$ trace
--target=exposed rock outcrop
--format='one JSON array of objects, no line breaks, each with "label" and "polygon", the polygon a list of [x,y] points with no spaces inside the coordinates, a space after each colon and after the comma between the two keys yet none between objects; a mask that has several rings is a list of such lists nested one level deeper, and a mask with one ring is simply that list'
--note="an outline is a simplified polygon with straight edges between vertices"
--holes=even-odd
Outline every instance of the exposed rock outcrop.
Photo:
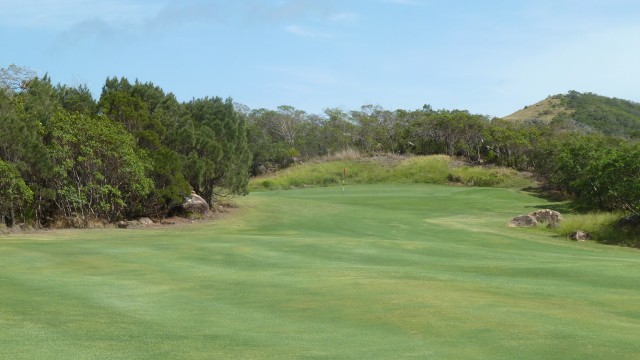
[{"label": "exposed rock outcrop", "polygon": [[521,215],[514,218],[508,223],[509,226],[514,227],[534,227],[540,224],[548,224],[549,227],[556,227],[562,220],[562,215],[558,212],[553,210],[547,209],[541,209],[543,210],[538,210],[525,215]]},{"label": "exposed rock outcrop", "polygon": [[585,241],[593,239],[590,233],[579,230],[576,231],[569,235],[569,239],[576,241]]},{"label": "exposed rock outcrop", "polygon": [[140,217],[140,218],[132,220],[128,220],[120,221],[117,223],[117,227],[120,228],[137,228],[146,227],[154,224],[154,223],[150,218],[146,217]]},{"label": "exposed rock outcrop", "polygon": [[549,209],[538,210],[533,212],[529,214],[535,218],[538,223],[546,223],[552,226],[556,226],[562,219],[562,215],[557,211]]},{"label": "exposed rock outcrop", "polygon": [[626,230],[635,229],[639,229],[640,227],[640,214],[633,214],[628,216],[627,216],[619,220],[618,224],[618,228],[619,227]]},{"label": "exposed rock outcrop", "polygon": [[203,216],[208,216],[210,213],[210,208],[208,203],[202,197],[198,195],[193,191],[191,195],[182,205],[183,210],[188,213],[195,214]]},{"label": "exposed rock outcrop", "polygon": [[530,215],[521,215],[512,219],[508,224],[511,227],[534,227],[538,225],[538,223],[534,216]]}]

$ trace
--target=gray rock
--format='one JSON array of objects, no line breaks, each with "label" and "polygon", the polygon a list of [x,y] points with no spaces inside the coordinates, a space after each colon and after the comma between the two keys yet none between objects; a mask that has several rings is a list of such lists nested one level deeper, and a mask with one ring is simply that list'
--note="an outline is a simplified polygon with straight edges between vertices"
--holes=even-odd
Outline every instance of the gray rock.
[{"label": "gray rock", "polygon": [[535,218],[538,223],[546,223],[552,226],[552,227],[558,224],[562,221],[562,216],[559,212],[549,209],[538,210],[533,212],[529,214]]},{"label": "gray rock", "polygon": [[153,225],[154,223],[150,218],[146,217],[140,217],[142,218],[138,218],[137,220],[141,225],[146,226]]},{"label": "gray rock", "polygon": [[636,228],[640,228],[640,214],[633,214],[628,216],[627,216],[619,220],[618,224],[618,228],[619,227],[623,229],[628,230]]},{"label": "gray rock", "polygon": [[191,195],[182,205],[183,209],[187,212],[201,215],[205,216],[209,215],[210,211],[209,205],[202,197],[198,195],[193,191]]},{"label": "gray rock", "polygon": [[576,241],[585,241],[593,239],[590,233],[579,230],[576,231],[569,235],[569,239]]},{"label": "gray rock", "polygon": [[512,219],[508,224],[511,227],[533,227],[537,226],[538,223],[534,216],[530,215],[521,215]]}]

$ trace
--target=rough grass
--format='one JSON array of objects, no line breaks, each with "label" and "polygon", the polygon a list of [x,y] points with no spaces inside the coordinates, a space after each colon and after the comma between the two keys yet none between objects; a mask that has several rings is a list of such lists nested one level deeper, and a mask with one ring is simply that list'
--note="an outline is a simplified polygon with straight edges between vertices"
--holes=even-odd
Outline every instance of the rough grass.
[{"label": "rough grass", "polygon": [[505,120],[520,121],[520,122],[535,119],[549,122],[554,118],[563,112],[569,114],[569,115],[575,112],[575,110],[568,109],[563,106],[560,98],[553,97],[549,97],[539,102],[528,106],[523,109],[519,110],[512,114],[504,117]]},{"label": "rough grass", "polygon": [[255,193],[238,201],[241,208],[236,216],[222,221],[167,230],[108,230],[47,232],[0,237],[0,358],[13,359],[125,358],[246,359],[636,359],[640,349],[640,289],[637,275],[640,271],[640,253],[634,249],[604,246],[593,242],[577,243],[555,237],[541,229],[515,229],[504,226],[511,216],[554,205],[514,190],[413,184],[349,186],[344,190],[334,187]]},{"label": "rough grass", "polygon": [[[529,177],[510,169],[494,167],[473,167],[456,165],[451,157],[442,155],[428,156],[404,157],[390,155],[374,157],[363,157],[356,153],[350,151],[348,154],[335,156],[308,163],[297,165],[269,175],[257,177],[251,180],[249,187],[251,191],[276,190],[285,190],[293,188],[341,185],[343,181],[347,184],[408,183],[418,183],[441,184],[452,182],[469,186],[480,186],[518,188],[524,188],[532,185],[533,181]],[[348,171],[344,176],[344,169]]]},{"label": "rough grass", "polygon": [[564,220],[560,223],[558,227],[553,229],[554,232],[563,237],[567,237],[573,232],[578,230],[585,231],[591,234],[594,240],[606,244],[612,244],[636,247],[640,247],[640,229],[621,229],[617,224],[624,215],[621,213],[612,213],[600,212],[598,213],[574,214],[564,215]]}]

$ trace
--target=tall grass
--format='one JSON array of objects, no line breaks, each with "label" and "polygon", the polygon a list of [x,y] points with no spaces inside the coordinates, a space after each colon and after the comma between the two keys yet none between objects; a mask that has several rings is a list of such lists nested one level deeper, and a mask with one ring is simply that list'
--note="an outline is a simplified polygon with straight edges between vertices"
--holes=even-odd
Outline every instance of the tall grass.
[{"label": "tall grass", "polygon": [[452,182],[470,186],[482,186],[522,188],[532,185],[532,181],[514,170],[499,168],[470,167],[466,166],[456,167],[452,158],[444,155],[405,157],[391,155],[364,157],[355,151],[351,150],[305,164],[299,164],[276,173],[258,177],[251,180],[249,187],[251,191],[276,190],[284,190],[294,188],[339,185],[344,181],[348,184],[399,183],[418,183],[441,184]]},{"label": "tall grass", "polygon": [[613,213],[599,212],[597,213],[575,214],[563,215],[564,219],[553,231],[559,235],[567,237],[573,232],[578,230],[587,232],[591,234],[593,240],[607,244],[613,244],[636,247],[640,247],[640,229],[624,229],[617,225],[624,214],[620,213]]},{"label": "tall grass", "polygon": [[498,167],[463,166],[452,168],[449,176],[449,180],[455,183],[459,183],[468,186],[490,187],[513,188],[517,188],[521,189],[532,185],[532,181],[530,177],[525,176],[516,170],[510,168]]}]

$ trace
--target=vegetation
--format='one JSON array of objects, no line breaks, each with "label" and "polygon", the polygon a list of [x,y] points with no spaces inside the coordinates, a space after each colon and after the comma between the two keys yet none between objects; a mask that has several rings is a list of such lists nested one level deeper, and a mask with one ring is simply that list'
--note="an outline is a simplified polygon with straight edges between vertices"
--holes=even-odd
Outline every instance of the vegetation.
[{"label": "vegetation", "polygon": [[[326,109],[323,115],[308,114],[291,106],[280,106],[276,110],[254,109],[219,98],[194,99],[184,103],[150,83],[130,82],[124,78],[107,78],[99,99],[95,101],[86,87],[53,86],[47,76],[40,78],[26,69],[12,66],[0,72],[0,150],[0,160],[15,171],[5,177],[24,182],[29,190],[2,195],[2,200],[14,203],[1,205],[4,224],[10,225],[21,222],[45,225],[58,217],[70,219],[79,226],[92,218],[109,220],[145,215],[161,217],[193,189],[211,203],[221,196],[247,193],[249,178],[352,149],[367,156],[390,159],[389,165],[377,170],[375,160],[330,163],[312,170],[299,166],[278,177],[260,177],[252,183],[251,188],[287,188],[308,185],[340,184],[347,168],[346,180],[352,183],[391,182],[443,183],[448,181],[477,186],[526,186],[517,175],[503,168],[532,172],[548,185],[548,189],[572,199],[585,211],[611,211],[628,214],[640,213],[640,143],[634,138],[640,105],[630,102],[574,92],[549,98],[534,110],[552,120],[511,121],[473,114],[463,110],[434,110],[428,104],[417,110],[387,110],[377,106],[365,105],[360,110],[347,112],[340,109]],[[487,165],[480,168],[451,166],[447,161],[433,155],[459,158],[470,164]]]},{"label": "vegetation", "polygon": [[[601,96],[591,93],[581,93],[574,91],[570,91],[563,99],[564,106],[574,112],[569,116],[576,122],[587,125],[591,128],[606,134],[638,138],[640,134],[640,103],[637,103],[625,100]],[[564,120],[568,117],[566,116],[559,116],[555,121],[560,121]]]},{"label": "vegetation", "polygon": [[615,98],[611,98],[591,93],[582,93],[575,91],[569,91],[568,93],[551,96],[544,100],[516,112],[504,118],[511,121],[524,122],[536,122],[553,123],[558,127],[564,127],[581,132],[595,132],[635,139],[640,138],[640,103]]},{"label": "vegetation", "polygon": [[335,185],[342,184],[343,180],[346,184],[413,183],[444,184],[450,182],[471,186],[503,187],[522,188],[533,186],[535,182],[530,178],[512,169],[496,167],[463,166],[456,163],[450,156],[444,155],[419,156],[407,157],[387,154],[374,157],[366,157],[354,151],[349,151],[347,156],[341,154],[311,162],[293,166],[275,173],[256,177],[251,180],[249,188],[253,191],[268,190],[283,190],[302,187]]},{"label": "vegetation", "polygon": [[[256,145],[253,149],[253,174],[269,173],[275,169],[295,163],[299,156],[306,157],[328,156],[342,149],[356,149],[364,154],[375,155],[387,153],[402,155],[438,155],[457,156],[471,163],[494,165],[533,172],[548,185],[548,189],[576,200],[582,210],[600,210],[635,213],[640,209],[639,189],[640,167],[637,155],[640,150],[640,144],[632,139],[589,130],[587,124],[567,118],[568,114],[584,114],[581,107],[571,110],[567,106],[576,107],[574,99],[601,99],[593,95],[570,92],[569,95],[552,97],[546,102],[556,108],[554,120],[547,122],[534,120],[517,122],[501,119],[494,119],[460,110],[433,110],[428,104],[419,110],[411,111],[401,110],[391,111],[372,106],[365,106],[359,111],[345,112],[333,109],[326,110],[325,117],[310,115],[285,106],[276,111],[261,110],[255,111],[242,110],[252,133],[265,135],[259,139],[255,138],[249,143],[270,145],[266,147]],[[392,175],[381,175],[372,170],[361,171],[362,164],[333,164],[325,171],[317,171],[303,176],[304,167],[274,178],[261,178],[252,184],[252,188],[285,188],[316,184],[334,184],[341,182],[340,173],[345,166],[354,168],[352,182],[393,181]],[[504,184],[514,177],[502,170],[492,169],[493,173],[487,173],[488,169],[459,168],[447,173],[447,180],[468,184],[491,186],[517,186]],[[405,181],[426,182],[407,172]],[[371,175],[367,181],[353,176],[360,173]],[[439,183],[445,180],[436,178],[427,182]],[[434,174],[431,170],[422,174]]]},{"label": "vegetation", "polygon": [[4,236],[0,242],[0,294],[11,294],[0,298],[0,358],[131,358],[250,359],[317,358],[381,359],[398,358],[499,359],[637,358],[640,347],[637,337],[640,290],[637,283],[640,261],[637,250],[554,238],[545,230],[508,228],[504,225],[511,216],[555,204],[509,189],[473,188],[418,184],[350,186],[344,196],[338,187],[257,193],[238,200],[240,211],[224,221],[159,230],[69,230]]},{"label": "vegetation", "polygon": [[48,76],[40,77],[20,67],[12,66],[0,72],[0,152],[1,182],[8,185],[0,190],[0,221],[10,227],[20,222],[46,226],[60,218],[69,226],[82,227],[92,220],[112,221],[135,216],[162,216],[173,206],[180,203],[193,189],[211,203],[220,195],[247,193],[250,159],[245,122],[237,117],[232,101],[218,98],[195,99],[187,103],[179,103],[172,94],[167,94],[151,83],[130,82],[126,79],[108,78],[99,100],[95,101],[86,87],[53,86]]}]

